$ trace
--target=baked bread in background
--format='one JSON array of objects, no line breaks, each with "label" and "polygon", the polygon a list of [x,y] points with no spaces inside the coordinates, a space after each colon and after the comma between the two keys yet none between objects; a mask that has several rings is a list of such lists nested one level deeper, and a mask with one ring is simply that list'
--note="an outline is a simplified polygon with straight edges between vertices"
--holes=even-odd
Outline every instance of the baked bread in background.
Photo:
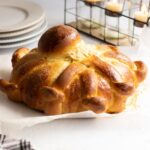
[{"label": "baked bread in background", "polygon": [[138,86],[145,78],[147,71],[145,64],[141,61],[132,61],[126,56],[119,52],[116,47],[108,45],[91,45],[86,43],[81,39],[79,33],[74,28],[64,25],[60,25],[52,28],[45,32],[39,41],[38,48],[31,50],[24,48],[19,49],[13,54],[12,61],[13,69],[11,75],[10,81],[0,79],[0,89],[7,94],[9,99],[16,102],[22,102],[34,109],[39,110],[47,114],[53,115],[58,114],[84,111],[91,110],[96,113],[100,113],[104,112],[109,113],[117,113],[123,111],[125,108],[128,97],[132,95]]}]

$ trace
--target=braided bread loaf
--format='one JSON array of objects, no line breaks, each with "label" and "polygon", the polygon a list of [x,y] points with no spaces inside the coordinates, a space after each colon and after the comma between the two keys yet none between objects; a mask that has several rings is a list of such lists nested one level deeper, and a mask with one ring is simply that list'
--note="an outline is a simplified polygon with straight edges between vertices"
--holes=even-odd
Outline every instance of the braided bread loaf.
[{"label": "braided bread loaf", "polygon": [[132,62],[129,58],[119,52],[116,47],[107,45],[94,45],[86,44],[81,40],[80,36],[76,30],[68,26],[60,25],[50,29],[45,33],[43,35],[39,41],[38,48],[30,51],[26,48],[19,49],[13,54],[12,61],[13,69],[10,81],[0,79],[0,89],[7,94],[12,101],[23,102],[32,108],[42,111],[47,114],[53,115],[58,114],[91,110],[97,113],[107,112],[108,113],[117,113],[124,110],[127,98],[131,95],[138,86],[141,81],[143,81],[146,75],[147,69],[143,62],[139,61]]}]

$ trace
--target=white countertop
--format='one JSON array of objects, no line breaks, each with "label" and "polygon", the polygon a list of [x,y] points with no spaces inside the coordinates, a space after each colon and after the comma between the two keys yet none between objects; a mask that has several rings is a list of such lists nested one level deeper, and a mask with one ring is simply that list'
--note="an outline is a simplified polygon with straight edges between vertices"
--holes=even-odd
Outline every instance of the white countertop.
[{"label": "white countertop", "polygon": [[[89,119],[71,119],[57,120],[50,123],[38,125],[31,128],[27,128],[22,131],[17,133],[17,137],[21,137],[31,141],[31,142],[37,150],[135,150],[133,149],[140,150],[150,150],[150,115],[146,114],[142,115],[142,114],[138,112],[134,112],[130,114],[119,114],[118,116],[105,118]],[[51,26],[63,23],[63,14],[64,16],[63,7],[63,0],[31,0],[40,4],[46,11],[49,24]],[[0,50],[0,58],[7,54],[11,55],[14,50],[10,51],[6,50]],[[89,42],[99,42],[89,38],[90,37],[83,36],[84,39]],[[9,59],[5,61],[10,61]]]}]

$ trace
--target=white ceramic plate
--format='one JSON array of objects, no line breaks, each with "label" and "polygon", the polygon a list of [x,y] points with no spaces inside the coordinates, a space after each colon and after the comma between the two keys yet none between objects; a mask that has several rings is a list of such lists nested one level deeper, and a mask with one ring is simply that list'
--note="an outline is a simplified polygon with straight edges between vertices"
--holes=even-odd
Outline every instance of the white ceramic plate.
[{"label": "white ceramic plate", "polygon": [[38,23],[28,28],[21,30],[13,32],[4,33],[0,33],[0,38],[8,38],[15,37],[21,35],[26,34],[32,31],[37,29],[38,28],[44,23],[45,19],[45,18]]},{"label": "white ceramic plate", "polygon": [[33,38],[19,42],[4,44],[5,45],[1,44],[0,45],[0,49],[9,49],[13,48],[22,47],[33,43],[38,41],[41,36],[42,35],[38,36],[37,36]]},{"label": "white ceramic plate", "polygon": [[41,7],[36,4],[26,0],[0,0],[0,32],[9,32],[21,30],[27,28],[36,24],[42,20],[45,15],[45,14]]},{"label": "white ceramic plate", "polygon": [[46,20],[40,27],[35,30],[33,30],[33,31],[26,34],[23,34],[23,35],[10,38],[0,38],[0,44],[4,44],[18,42],[25,40],[30,39],[34,37],[42,34],[45,30],[47,26]]}]

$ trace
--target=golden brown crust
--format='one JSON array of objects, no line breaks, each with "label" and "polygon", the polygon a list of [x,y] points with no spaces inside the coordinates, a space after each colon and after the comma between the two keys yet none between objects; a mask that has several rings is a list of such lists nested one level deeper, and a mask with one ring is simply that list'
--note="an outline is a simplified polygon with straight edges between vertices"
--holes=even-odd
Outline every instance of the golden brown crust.
[{"label": "golden brown crust", "polygon": [[20,96],[20,92],[18,88],[18,85],[17,85],[13,83],[9,83],[11,82],[1,79],[0,80],[0,90],[4,92],[5,93],[7,93],[8,98],[12,100],[12,101],[16,101],[20,102],[21,100]]},{"label": "golden brown crust", "polygon": [[64,107],[63,112],[78,112],[78,110],[80,106],[80,102],[82,98],[82,91],[81,93],[82,89],[82,86],[80,80],[80,78],[78,77],[76,78],[75,78],[65,90],[66,100],[64,104]]},{"label": "golden brown crust", "polygon": [[113,58],[114,58],[125,64],[126,64],[132,68],[134,67],[133,64],[133,63],[128,57],[121,53],[117,51],[109,51],[105,53],[104,52],[104,56],[110,58],[108,57]]},{"label": "golden brown crust", "polygon": [[34,59],[36,60],[28,61],[26,63],[21,65],[21,66],[14,68],[13,73],[13,79],[11,79],[17,81],[17,83],[19,83],[23,77],[35,68],[35,67],[43,64],[47,62],[41,59]]},{"label": "golden brown crust", "polygon": [[28,76],[25,77],[24,80],[23,79],[19,85],[20,89],[20,90],[22,94],[22,100],[30,106],[36,107],[39,98],[39,94],[41,87],[45,86],[49,86],[49,76],[51,67],[47,66],[46,66],[41,69],[37,70],[33,72]]},{"label": "golden brown crust", "polygon": [[1,79],[0,78],[0,83],[1,87],[0,85],[0,90],[4,92],[14,90],[12,89],[17,89],[17,85],[14,84],[9,82],[9,81]]},{"label": "golden brown crust", "polygon": [[45,86],[40,89],[40,93],[42,98],[42,100],[51,102],[52,101],[56,101],[63,102],[64,96],[64,94],[60,91],[54,88],[52,88],[48,86]]},{"label": "golden brown crust", "polygon": [[113,95],[112,103],[114,103],[109,107],[108,108],[106,111],[108,113],[117,113],[121,112],[125,109],[126,105],[125,105],[127,98],[128,97],[123,95],[116,93],[118,92],[114,92]]},{"label": "golden brown crust", "polygon": [[86,98],[82,100],[82,102],[84,106],[85,107],[90,110],[94,111],[96,113],[101,113],[106,111],[107,109],[107,102],[109,102],[105,99],[101,97],[89,97],[91,98]]},{"label": "golden brown crust", "polygon": [[29,49],[27,48],[18,48],[20,49],[16,50],[12,57],[12,66],[14,67],[17,62],[24,56],[28,53],[29,53]]},{"label": "golden brown crust", "polygon": [[96,73],[92,70],[89,69],[88,71],[88,69],[81,74],[81,79],[82,87],[84,87],[82,90],[82,96],[84,97],[93,96],[97,94],[97,77]]},{"label": "golden brown crust", "polygon": [[103,61],[97,57],[95,55],[92,59],[92,63],[96,66],[94,67],[97,67],[98,70],[109,79],[114,82],[118,82],[121,81],[121,77],[117,70],[112,66],[108,64],[108,63]]},{"label": "golden brown crust", "polygon": [[145,78],[147,74],[147,68],[145,64],[141,61],[136,61],[134,62],[137,68],[136,73],[137,78],[139,82],[142,82]]},{"label": "golden brown crust", "polygon": [[99,93],[96,93],[100,96],[105,98],[106,99],[111,100],[109,102],[111,106],[111,101],[113,97],[113,95],[111,87],[109,80],[108,80],[105,78],[101,76],[98,78],[98,84],[97,82],[98,86],[97,91]]},{"label": "golden brown crust", "polygon": [[79,40],[80,40],[80,36],[76,30],[71,27],[62,25],[60,25],[55,27],[54,27],[45,32],[42,37],[41,37],[39,41],[38,48],[39,50],[46,53],[49,52],[53,53],[56,52],[56,53],[61,51],[66,47],[70,45],[72,45]]},{"label": "golden brown crust", "polygon": [[131,83],[113,83],[114,87],[116,91],[123,95],[131,95],[134,91],[134,85]]},{"label": "golden brown crust", "polygon": [[60,73],[60,75],[56,81],[54,85],[55,86],[58,88],[63,89],[70,83],[74,76],[80,72],[84,69],[84,66],[83,65],[79,65],[79,64],[74,63],[72,64],[65,69],[61,75]]},{"label": "golden brown crust", "polygon": [[80,37],[77,31],[71,27],[60,25],[48,30],[41,38],[39,42],[39,47],[29,52],[29,50],[25,48],[18,49],[14,54],[12,59],[13,69],[10,81],[0,79],[0,90],[7,94],[9,98],[13,101],[23,102],[32,108],[42,111],[47,114],[53,115],[58,114],[91,110],[97,113],[107,112],[108,113],[117,113],[123,111],[125,108],[127,98],[132,95],[139,84],[145,79],[147,72],[147,67],[143,62],[139,61],[132,62],[128,57],[120,53],[116,47],[108,45],[101,45],[93,46],[85,44],[80,40]]},{"label": "golden brown crust", "polygon": [[41,99],[40,100],[42,104],[42,105],[45,109],[44,110],[45,113],[50,114],[61,114],[63,110],[62,109],[62,104],[64,100],[64,94],[60,91],[54,88],[52,88],[48,86],[44,86],[44,87],[40,89],[40,95]]}]

